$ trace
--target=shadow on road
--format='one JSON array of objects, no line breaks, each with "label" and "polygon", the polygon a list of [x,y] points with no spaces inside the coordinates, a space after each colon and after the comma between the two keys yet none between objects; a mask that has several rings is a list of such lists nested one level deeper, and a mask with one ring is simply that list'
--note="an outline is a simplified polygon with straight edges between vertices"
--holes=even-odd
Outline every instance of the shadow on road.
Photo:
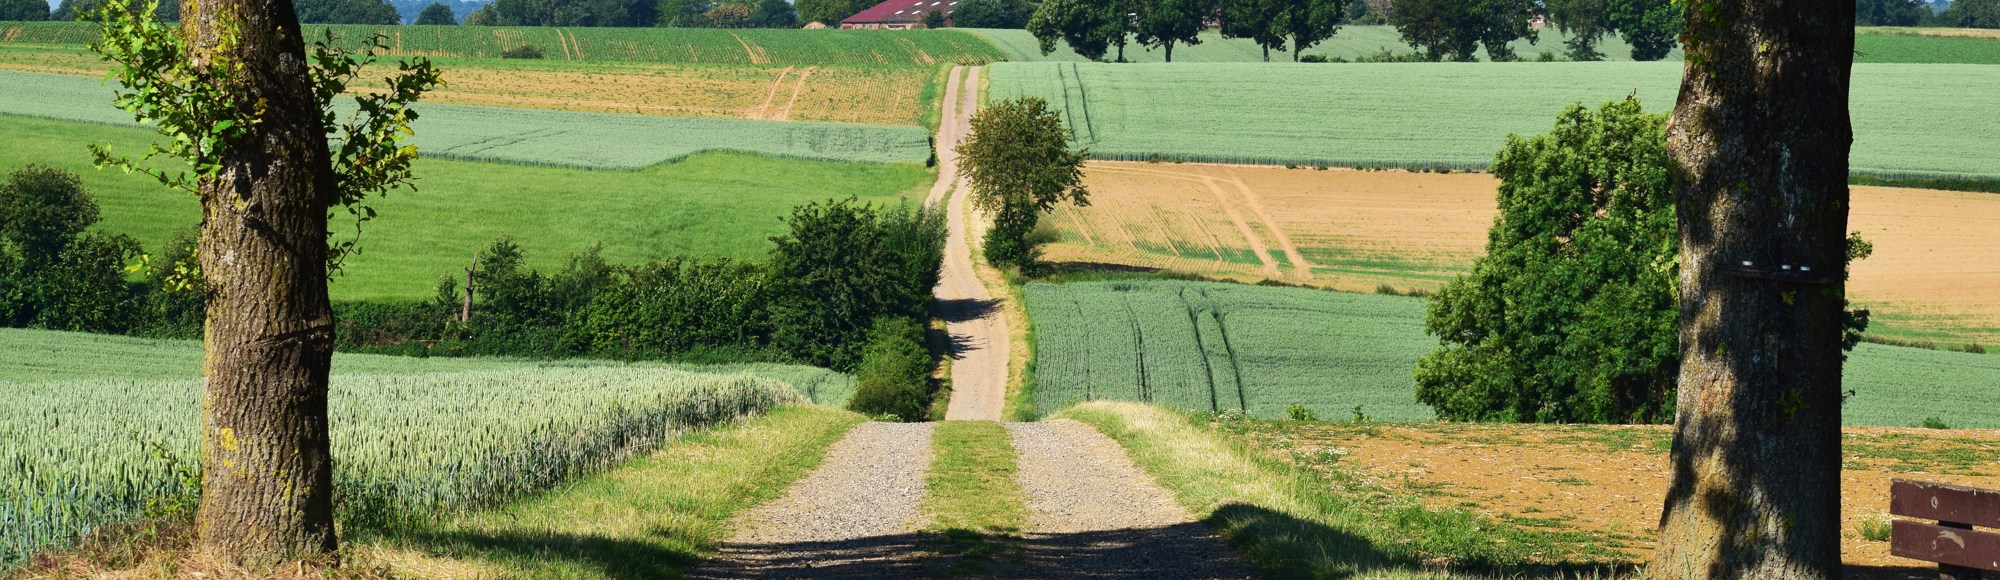
[{"label": "shadow on road", "polygon": [[941,316],[947,323],[964,323],[983,318],[998,311],[1002,301],[998,299],[946,299],[937,301]]}]

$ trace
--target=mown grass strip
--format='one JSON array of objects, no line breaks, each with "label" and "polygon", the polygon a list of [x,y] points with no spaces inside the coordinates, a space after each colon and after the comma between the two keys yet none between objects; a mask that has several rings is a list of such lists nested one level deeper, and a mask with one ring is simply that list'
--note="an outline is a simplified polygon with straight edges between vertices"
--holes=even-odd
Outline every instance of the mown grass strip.
[{"label": "mown grass strip", "polygon": [[826,407],[783,407],[761,418],[716,431],[687,436],[646,457],[533,498],[436,526],[360,531],[354,552],[363,562],[414,577],[533,577],[590,578],[679,577],[729,536],[728,519],[737,512],[776,497],[819,464],[827,448],[865,418]]},{"label": "mown grass strip", "polygon": [[1227,432],[1228,419],[1200,425],[1186,416],[1160,408],[1130,403],[1097,402],[1074,407],[1055,416],[1083,421],[1116,440],[1179,501],[1216,530],[1251,564],[1268,577],[1460,578],[1459,573],[1596,575],[1627,566],[1627,556],[1606,546],[1606,539],[1587,534],[1539,531],[1488,520],[1461,509],[1429,509],[1413,498],[1396,496],[1344,467],[1316,471],[1301,467],[1274,450],[1253,448]]},{"label": "mown grass strip", "polygon": [[956,573],[971,574],[991,563],[1012,557],[1021,550],[1013,539],[1027,522],[1026,500],[1017,478],[1016,452],[1005,428],[998,423],[986,421],[953,421],[939,423],[933,436],[934,459],[927,481],[928,492],[921,509],[931,520],[929,531],[935,534],[936,550],[949,561]]}]

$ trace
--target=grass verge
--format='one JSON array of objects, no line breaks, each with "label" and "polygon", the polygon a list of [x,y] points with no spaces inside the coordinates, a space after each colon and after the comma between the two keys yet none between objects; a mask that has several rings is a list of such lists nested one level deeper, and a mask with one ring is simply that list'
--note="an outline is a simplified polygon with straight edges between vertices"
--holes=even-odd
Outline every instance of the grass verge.
[{"label": "grass verge", "polygon": [[1459,578],[1491,575],[1578,576],[1620,575],[1631,566],[1623,555],[1592,534],[1532,530],[1488,520],[1461,509],[1431,510],[1412,497],[1398,497],[1357,470],[1328,464],[1337,457],[1298,457],[1284,449],[1255,447],[1231,431],[1249,420],[1231,416],[1190,416],[1140,404],[1097,402],[1077,406],[1054,415],[1086,422],[1121,443],[1137,462],[1263,574],[1270,577]]},{"label": "grass verge", "polygon": [[952,565],[952,576],[976,575],[987,565],[1017,556],[1021,549],[1015,539],[1028,520],[1025,497],[1017,478],[1016,452],[1005,428],[998,423],[986,421],[954,421],[938,423],[933,440],[935,457],[927,482],[928,491],[922,509],[930,518],[938,552]]},{"label": "grass verge", "polygon": [[728,518],[739,511],[776,497],[819,463],[828,447],[865,418],[855,414],[823,407],[781,407],[767,416],[711,432],[687,436],[656,453],[533,498],[438,525],[386,530],[365,530],[352,536],[351,557],[392,571],[400,577],[541,577],[588,578],[679,577],[729,535]]}]

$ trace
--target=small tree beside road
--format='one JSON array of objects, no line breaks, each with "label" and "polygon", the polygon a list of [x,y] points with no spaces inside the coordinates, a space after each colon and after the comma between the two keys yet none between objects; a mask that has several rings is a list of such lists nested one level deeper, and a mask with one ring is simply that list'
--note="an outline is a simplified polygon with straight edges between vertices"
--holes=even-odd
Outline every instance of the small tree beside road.
[{"label": "small tree beside road", "polygon": [[993,265],[1031,269],[1039,255],[1028,236],[1037,225],[1040,214],[1067,200],[1079,206],[1088,206],[1088,192],[1081,182],[1086,152],[1069,148],[1071,133],[1058,114],[1041,98],[1031,97],[1003,102],[979,112],[971,119],[972,133],[957,150],[961,157],[961,172],[971,183],[974,206],[994,216],[994,226],[986,233],[984,255]]}]

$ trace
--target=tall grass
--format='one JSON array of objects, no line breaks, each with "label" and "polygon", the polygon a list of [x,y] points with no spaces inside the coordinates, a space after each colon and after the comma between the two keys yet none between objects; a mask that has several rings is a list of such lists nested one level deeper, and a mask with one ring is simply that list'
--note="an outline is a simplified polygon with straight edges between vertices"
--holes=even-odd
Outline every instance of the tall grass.
[{"label": "tall grass", "polygon": [[[749,375],[714,375],[653,368],[576,368],[448,373],[417,376],[349,375],[333,379],[330,416],[342,516],[349,524],[435,518],[490,505],[546,488],[571,476],[602,469],[683,431],[712,426],[800,400],[788,385]],[[199,454],[200,388],[193,380],[87,380],[3,384],[7,396],[0,400],[0,440],[23,443],[0,446],[0,565],[88,533],[93,527],[138,515],[151,501],[187,496]]]}]

